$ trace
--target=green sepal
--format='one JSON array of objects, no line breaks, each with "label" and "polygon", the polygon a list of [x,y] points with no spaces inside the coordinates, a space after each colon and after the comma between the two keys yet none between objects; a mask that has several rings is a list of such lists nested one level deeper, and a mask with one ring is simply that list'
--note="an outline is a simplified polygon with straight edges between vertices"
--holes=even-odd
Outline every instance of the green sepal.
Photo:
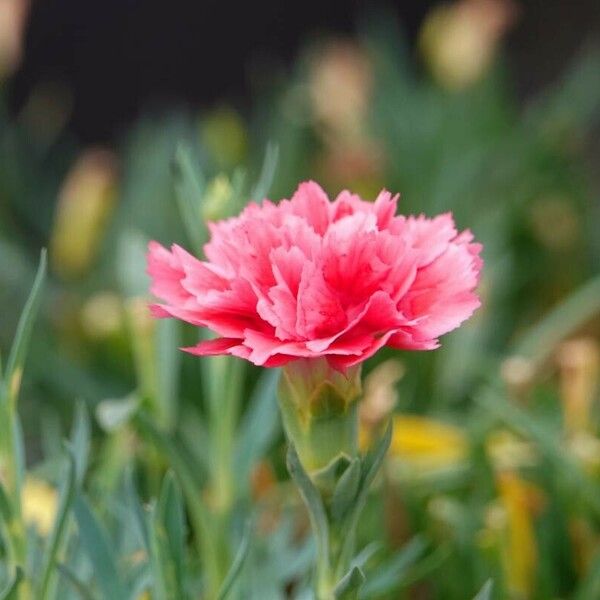
[{"label": "green sepal", "polygon": [[311,473],[311,478],[316,486],[322,494],[326,502],[335,494],[336,487],[340,479],[349,467],[353,459],[344,453],[337,456],[325,467]]}]

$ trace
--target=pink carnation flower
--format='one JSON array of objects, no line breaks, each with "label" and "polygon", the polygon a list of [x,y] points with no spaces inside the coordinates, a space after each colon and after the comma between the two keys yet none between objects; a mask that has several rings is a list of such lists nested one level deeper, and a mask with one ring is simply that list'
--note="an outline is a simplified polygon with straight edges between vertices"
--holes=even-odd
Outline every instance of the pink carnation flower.
[{"label": "pink carnation flower", "polygon": [[290,200],[247,205],[240,216],[210,224],[211,239],[204,249],[208,261],[199,260],[175,244],[170,251],[153,241],[149,245],[148,272],[152,279],[151,292],[164,302],[151,307],[156,317],[175,317],[199,327],[209,328],[220,336],[184,350],[197,355],[230,354],[269,368],[301,358],[325,357],[333,368],[342,371],[365,360],[383,346],[411,350],[427,350],[439,347],[438,337],[460,325],[481,304],[475,292],[483,262],[479,256],[481,245],[473,242],[471,231],[457,232],[451,213],[432,218],[395,216],[398,197],[383,190],[372,204],[345,190],[332,203],[316,182],[302,183]]}]

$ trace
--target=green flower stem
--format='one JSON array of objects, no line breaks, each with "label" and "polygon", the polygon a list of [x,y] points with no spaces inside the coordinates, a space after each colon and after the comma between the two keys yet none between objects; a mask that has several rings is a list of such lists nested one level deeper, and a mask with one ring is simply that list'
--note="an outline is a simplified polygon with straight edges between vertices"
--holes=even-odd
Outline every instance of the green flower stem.
[{"label": "green flower stem", "polygon": [[363,457],[358,452],[358,398],[360,394],[360,368],[356,367],[343,375],[331,369],[322,358],[296,361],[284,367],[279,389],[279,403],[285,428],[290,444],[288,454],[288,469],[307,507],[316,544],[315,587],[316,600],[338,600],[356,598],[364,579],[361,569],[353,563],[356,530],[360,513],[366,501],[368,489],[380,466],[391,439],[391,427],[373,450]]}]

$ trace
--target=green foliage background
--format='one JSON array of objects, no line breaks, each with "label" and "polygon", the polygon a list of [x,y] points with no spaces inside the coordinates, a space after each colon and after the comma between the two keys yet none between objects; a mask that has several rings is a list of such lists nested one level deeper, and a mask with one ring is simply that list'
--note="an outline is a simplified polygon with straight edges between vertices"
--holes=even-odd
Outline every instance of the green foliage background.
[{"label": "green foliage background", "polygon": [[[597,406],[593,404],[585,430],[585,450],[578,452],[564,421],[565,400],[554,356],[564,339],[585,337],[597,341],[600,333],[600,209],[597,180],[584,157],[600,115],[600,52],[587,47],[556,85],[522,107],[513,96],[510,74],[500,58],[475,84],[456,92],[444,89],[414,65],[399,33],[386,20],[372,21],[359,41],[371,64],[373,82],[362,130],[367,168],[348,167],[345,178],[335,173],[327,156],[347,153],[344,139],[332,145],[311,111],[309,52],[289,79],[273,82],[256,97],[252,113],[243,118],[226,108],[207,114],[148,115],[125,132],[117,149],[116,201],[90,266],[74,277],[65,277],[51,257],[49,270],[39,248],[52,245],[55,199],[81,148],[61,133],[50,138],[23,119],[10,119],[0,103],[0,337],[3,369],[0,426],[1,598],[104,598],[112,600],[150,598],[310,598],[309,580],[314,551],[304,511],[286,472],[283,437],[275,400],[277,373],[223,358],[197,360],[176,350],[195,341],[198,332],[174,322],[149,323],[140,310],[147,298],[144,251],[148,239],[178,243],[199,253],[207,234],[203,220],[235,214],[249,199],[288,197],[303,178],[319,178],[333,195],[343,186],[373,197],[381,186],[402,193],[401,211],[431,215],[452,210],[460,228],[470,228],[484,245],[483,307],[471,322],[446,337],[441,350],[430,353],[381,353],[367,364],[367,373],[386,358],[399,358],[406,370],[397,387],[398,410],[456,424],[468,441],[469,452],[459,469],[406,477],[395,476],[396,456],[371,496],[360,526],[360,561],[368,578],[359,598],[472,598],[489,578],[494,582],[479,597],[600,598],[600,457]],[[535,459],[512,467],[511,474],[534,488],[537,508],[506,506],[497,469],[486,448],[492,433],[507,430],[534,452]],[[59,496],[53,527],[45,534],[24,518],[26,475],[52,484]],[[117,322],[101,335],[86,327],[82,313],[91,300],[109,291]],[[533,532],[534,557],[519,562],[518,547],[530,526]],[[525,365],[527,377],[515,383],[508,366]],[[495,530],[489,514],[499,507],[503,519]],[[571,235],[559,236],[566,221]]]}]

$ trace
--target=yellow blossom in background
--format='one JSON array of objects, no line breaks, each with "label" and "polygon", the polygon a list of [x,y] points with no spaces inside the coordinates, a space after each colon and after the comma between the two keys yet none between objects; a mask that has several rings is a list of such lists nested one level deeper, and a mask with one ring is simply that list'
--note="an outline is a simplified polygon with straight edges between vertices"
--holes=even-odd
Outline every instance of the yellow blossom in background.
[{"label": "yellow blossom in background", "polygon": [[22,490],[22,507],[23,517],[26,523],[30,526],[35,527],[39,534],[45,537],[49,534],[53,526],[56,514],[58,502],[58,495],[56,489],[44,481],[27,475]]},{"label": "yellow blossom in background", "polygon": [[511,394],[519,396],[528,390],[533,382],[536,371],[536,366],[533,360],[520,356],[510,356],[502,362],[500,371],[501,376]]},{"label": "yellow blossom in background", "polygon": [[393,420],[394,428],[389,454],[392,472],[400,476],[415,477],[430,475],[449,471],[464,466],[467,458],[469,447],[467,437],[461,429],[452,425],[426,417],[408,414],[395,416]]},{"label": "yellow blossom in background", "polygon": [[313,119],[315,132],[321,139],[324,145],[323,152],[317,155],[314,167],[320,178],[331,188],[352,186],[355,191],[365,197],[375,197],[383,185],[382,180],[385,153],[379,141],[373,138],[369,129],[368,121],[374,80],[372,62],[366,50],[354,41],[337,39],[314,47],[309,66],[307,87],[310,110]]},{"label": "yellow blossom in background", "polygon": [[203,122],[201,128],[201,140],[207,147],[211,155],[216,160],[218,168],[225,169],[237,166],[245,160],[248,147],[248,138],[244,121],[238,112],[228,107],[222,107],[212,112]]},{"label": "yellow blossom in background", "polygon": [[585,471],[592,476],[596,476],[600,474],[600,440],[594,435],[585,431],[578,431],[567,438],[567,446],[572,455],[577,459]]},{"label": "yellow blossom in background", "polygon": [[116,157],[109,151],[95,148],[88,150],[82,154],[70,171],[60,191],[50,243],[50,259],[55,271],[66,279],[83,275],[90,267],[96,255],[105,230],[106,223],[112,211],[116,197],[117,167]]},{"label": "yellow blossom in background", "polygon": [[29,12],[30,4],[29,0],[0,0],[0,80],[9,75],[18,67],[21,61],[24,31]]},{"label": "yellow blossom in background", "polygon": [[530,598],[535,586],[535,581],[538,559],[538,552],[533,519],[534,515],[539,509],[543,501],[540,490],[536,487],[520,478],[515,472],[503,471],[497,475],[497,482],[500,501],[506,515],[506,529],[503,536],[502,555],[507,586],[513,598]]},{"label": "yellow blossom in background", "polygon": [[600,350],[597,342],[590,338],[580,338],[565,342],[559,347],[556,359],[559,370],[560,382],[560,390],[565,428],[569,434],[592,430],[591,412],[593,403],[598,391],[598,380],[600,365]]},{"label": "yellow blossom in background", "polygon": [[419,46],[425,62],[435,80],[442,86],[450,90],[462,90],[477,81],[488,69],[495,55],[498,43],[505,32],[514,22],[516,15],[516,6],[509,0],[462,0],[449,4],[442,4],[432,9],[426,18],[420,33]]},{"label": "yellow blossom in background", "polygon": [[502,430],[491,433],[486,440],[486,451],[494,468],[499,471],[506,470],[512,470],[524,467],[536,465],[537,459],[537,454],[532,443],[524,440],[507,430]]},{"label": "yellow blossom in background", "polygon": [[369,105],[373,82],[371,63],[365,51],[355,42],[342,40],[328,42],[315,52],[310,66],[309,83],[309,95],[314,116],[318,124],[337,137],[350,138],[363,137],[365,121]]},{"label": "yellow blossom in background", "polygon": [[116,294],[112,292],[100,292],[90,297],[85,303],[81,309],[80,318],[81,325],[84,332],[89,339],[101,340],[105,339],[119,332],[123,325],[123,308],[121,298]]}]

